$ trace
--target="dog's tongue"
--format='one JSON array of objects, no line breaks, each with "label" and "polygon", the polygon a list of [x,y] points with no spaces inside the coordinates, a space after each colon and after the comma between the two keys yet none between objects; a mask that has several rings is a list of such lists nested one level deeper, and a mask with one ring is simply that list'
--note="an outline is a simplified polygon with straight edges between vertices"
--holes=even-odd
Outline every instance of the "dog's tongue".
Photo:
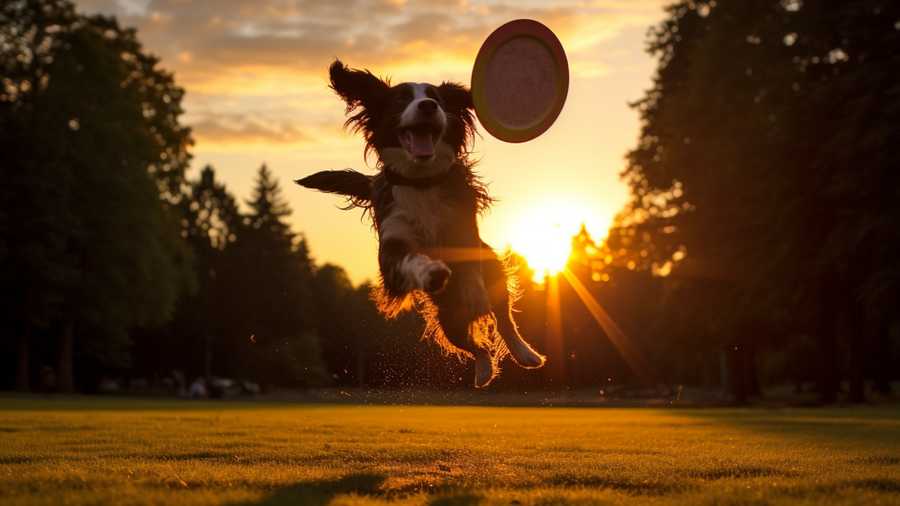
[{"label": "dog's tongue", "polygon": [[434,145],[431,132],[427,131],[422,131],[406,130],[402,136],[407,149],[412,156],[425,158],[433,156],[434,152]]}]

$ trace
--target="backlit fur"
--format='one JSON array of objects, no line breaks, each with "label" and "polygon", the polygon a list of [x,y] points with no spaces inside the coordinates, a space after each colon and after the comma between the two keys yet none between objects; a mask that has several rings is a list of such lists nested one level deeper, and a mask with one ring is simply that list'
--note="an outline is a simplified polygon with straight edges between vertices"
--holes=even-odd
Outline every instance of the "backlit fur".
[{"label": "backlit fur", "polygon": [[451,353],[475,358],[475,386],[485,386],[497,375],[499,361],[508,350],[516,362],[523,367],[540,367],[545,361],[519,334],[512,315],[508,269],[489,246],[480,239],[476,216],[490,205],[491,199],[475,174],[468,153],[475,131],[471,95],[464,86],[446,82],[438,86],[425,83],[402,83],[394,86],[365,70],[354,70],[335,60],[329,70],[332,89],[346,102],[348,118],[345,125],[362,134],[366,143],[365,153],[376,155],[378,173],[371,177],[351,170],[320,172],[297,181],[304,186],[348,197],[348,207],[362,207],[370,213],[379,238],[379,263],[382,279],[374,298],[379,308],[388,318],[413,307],[427,320],[425,333]]}]

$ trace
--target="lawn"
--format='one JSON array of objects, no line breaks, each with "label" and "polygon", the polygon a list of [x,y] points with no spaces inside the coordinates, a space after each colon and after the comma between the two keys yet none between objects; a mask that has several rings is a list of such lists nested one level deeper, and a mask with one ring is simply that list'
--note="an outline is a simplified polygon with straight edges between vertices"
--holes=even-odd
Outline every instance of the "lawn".
[{"label": "lawn", "polygon": [[62,401],[0,398],[0,502],[4,504],[147,504],[314,505],[401,504],[455,505],[600,504],[900,504],[900,409],[894,407],[768,410],[369,406],[87,399]]}]

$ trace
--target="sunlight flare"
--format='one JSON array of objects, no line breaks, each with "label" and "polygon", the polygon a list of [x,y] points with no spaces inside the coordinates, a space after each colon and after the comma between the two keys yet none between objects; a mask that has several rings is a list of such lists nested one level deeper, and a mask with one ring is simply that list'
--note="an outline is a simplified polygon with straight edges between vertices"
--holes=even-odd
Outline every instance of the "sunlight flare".
[{"label": "sunlight flare", "polygon": [[655,384],[654,375],[648,361],[638,347],[632,342],[579,279],[566,268],[561,272],[597,323],[602,329],[611,342],[618,350],[632,370],[644,384]]},{"label": "sunlight flare", "polygon": [[565,350],[563,332],[562,314],[560,297],[559,276],[548,276],[547,281],[546,299],[547,333],[546,351],[551,358],[549,366],[551,380],[565,385],[566,377],[566,363],[564,357]]},{"label": "sunlight flare", "polygon": [[512,226],[509,239],[511,247],[525,258],[529,266],[534,272],[534,281],[541,282],[548,276],[554,276],[565,268],[571,253],[572,237],[576,234],[588,213],[584,208],[569,202],[554,201],[535,204],[520,215],[516,223]]}]

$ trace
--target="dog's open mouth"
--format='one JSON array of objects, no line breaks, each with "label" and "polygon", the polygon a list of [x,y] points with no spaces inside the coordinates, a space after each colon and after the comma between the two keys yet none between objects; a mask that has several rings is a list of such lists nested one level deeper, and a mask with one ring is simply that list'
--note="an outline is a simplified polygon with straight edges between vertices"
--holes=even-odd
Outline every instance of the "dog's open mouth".
[{"label": "dog's open mouth", "polygon": [[439,137],[441,130],[439,126],[434,124],[422,123],[402,128],[399,133],[398,137],[402,147],[414,158],[418,160],[428,160],[434,156],[435,148],[435,141]]}]

